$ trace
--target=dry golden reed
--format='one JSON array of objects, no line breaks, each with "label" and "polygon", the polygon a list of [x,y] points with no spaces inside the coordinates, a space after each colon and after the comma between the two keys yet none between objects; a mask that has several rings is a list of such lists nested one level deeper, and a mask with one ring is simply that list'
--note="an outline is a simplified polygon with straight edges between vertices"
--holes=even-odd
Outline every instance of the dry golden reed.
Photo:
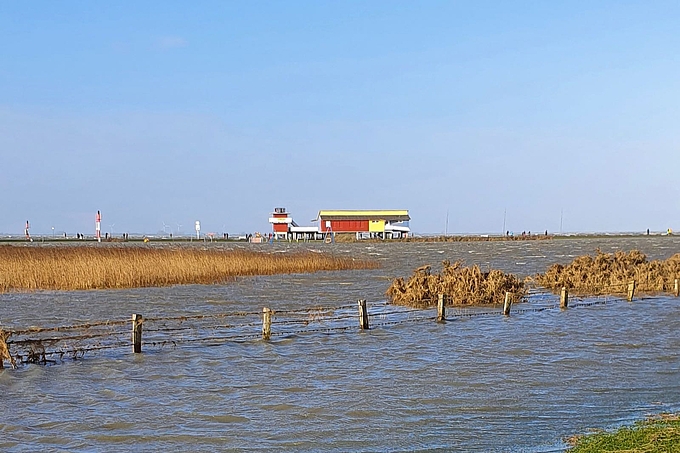
[{"label": "dry golden reed", "polygon": [[524,283],[512,274],[507,274],[499,270],[491,270],[485,273],[476,265],[469,267],[463,267],[459,261],[452,264],[448,261],[444,261],[441,273],[431,274],[431,266],[423,266],[415,270],[412,276],[406,281],[402,278],[398,278],[393,281],[386,293],[392,303],[419,308],[436,305],[439,293],[448,296],[448,304],[456,306],[461,305],[496,305],[504,302],[506,292],[511,292],[513,303],[521,300],[526,293]]},{"label": "dry golden reed", "polygon": [[273,253],[239,250],[213,250],[181,248],[112,247],[88,247],[80,246],[46,247],[0,246],[0,292],[40,290],[75,290],[164,286],[179,284],[211,284],[223,282],[238,276],[244,276],[375,268],[379,267],[378,262],[311,252]]},{"label": "dry golden reed", "polygon": [[6,342],[10,335],[9,333],[2,330],[0,330],[0,369],[4,368],[4,363],[3,365],[4,360],[9,360],[13,367],[17,366],[14,359],[10,354],[8,346]]},{"label": "dry golden reed", "polygon": [[595,256],[585,255],[577,257],[568,265],[553,264],[545,273],[534,276],[535,283],[557,293],[564,285],[573,293],[586,295],[613,294],[625,293],[628,282],[635,279],[637,291],[651,293],[669,291],[673,291],[675,278],[680,278],[680,254],[676,254],[665,260],[658,260],[648,261],[646,255],[637,250],[633,250],[629,252],[604,253],[597,249]]}]

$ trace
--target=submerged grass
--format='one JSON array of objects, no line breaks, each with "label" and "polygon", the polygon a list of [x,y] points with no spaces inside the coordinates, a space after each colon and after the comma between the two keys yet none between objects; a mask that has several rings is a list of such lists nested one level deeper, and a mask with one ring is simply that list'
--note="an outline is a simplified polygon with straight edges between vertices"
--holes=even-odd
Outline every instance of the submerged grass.
[{"label": "submerged grass", "polygon": [[574,293],[591,295],[625,293],[627,284],[630,280],[635,280],[638,291],[651,293],[669,291],[674,290],[674,280],[680,277],[680,254],[676,254],[666,260],[658,260],[648,261],[646,255],[636,249],[629,252],[603,253],[598,249],[595,256],[586,255],[577,257],[568,265],[554,264],[543,274],[538,274],[533,278],[537,284],[553,291],[559,291],[564,285]]},{"label": "submerged grass", "polygon": [[386,293],[392,303],[419,308],[436,305],[439,293],[448,296],[448,305],[497,305],[504,302],[506,292],[510,292],[514,303],[521,300],[527,292],[524,283],[512,274],[507,274],[499,270],[491,270],[485,273],[476,265],[464,268],[460,262],[451,263],[444,260],[441,273],[432,274],[430,265],[420,267],[414,271],[413,275],[406,280],[400,277],[393,281]]},{"label": "submerged grass", "polygon": [[212,284],[227,281],[238,276],[264,275],[357,269],[370,269],[379,267],[378,262],[314,252],[272,253],[238,250],[211,250],[182,248],[100,247],[67,246],[59,247],[28,247],[7,245],[0,247],[0,292],[42,290],[76,290],[165,286],[179,284]]},{"label": "submerged grass", "polygon": [[568,453],[624,452],[629,453],[655,453],[680,452],[680,419],[677,414],[664,414],[639,422],[630,427],[624,427],[612,433],[606,432],[600,432],[592,435],[576,436],[567,440],[572,446]]}]

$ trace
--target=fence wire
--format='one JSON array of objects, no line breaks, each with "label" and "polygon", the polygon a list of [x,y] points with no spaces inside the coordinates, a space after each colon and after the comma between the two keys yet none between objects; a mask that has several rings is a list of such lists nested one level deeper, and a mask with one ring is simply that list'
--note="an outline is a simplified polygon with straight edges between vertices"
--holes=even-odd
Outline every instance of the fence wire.
[{"label": "fence wire", "polygon": [[[12,367],[27,363],[50,364],[69,359],[77,360],[88,354],[106,350],[132,350],[131,319],[87,322],[69,326],[47,327],[33,327],[24,329],[0,330],[0,365],[4,366],[4,361],[9,362]],[[250,342],[263,339],[263,311],[254,311],[143,318],[143,349],[177,347],[184,344],[198,344],[204,346],[216,346],[229,342]],[[332,334],[360,330],[357,303],[338,306],[321,306],[292,310],[269,310],[272,319],[270,337],[283,338],[313,334]],[[430,300],[429,308],[409,308],[383,303],[369,304],[367,312],[370,329],[390,327],[405,324],[437,321],[437,300]],[[545,290],[531,287],[523,300],[527,303],[516,305],[511,311],[512,316],[560,309],[559,296]],[[502,303],[491,308],[447,306],[445,320],[485,317],[498,317],[503,315]],[[608,304],[626,299],[610,295],[584,296],[569,296],[569,309],[582,308]]]}]

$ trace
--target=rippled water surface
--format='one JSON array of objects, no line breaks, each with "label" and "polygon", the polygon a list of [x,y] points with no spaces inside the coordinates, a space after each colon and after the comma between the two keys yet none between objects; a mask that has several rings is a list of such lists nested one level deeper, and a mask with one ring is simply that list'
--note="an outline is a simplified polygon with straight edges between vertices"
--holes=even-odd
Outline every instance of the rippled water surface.
[{"label": "rippled water surface", "polygon": [[[562,451],[564,437],[597,428],[612,428],[651,413],[680,410],[680,300],[664,294],[628,302],[615,300],[592,307],[456,319],[443,324],[422,322],[330,333],[319,332],[276,337],[269,343],[257,339],[211,346],[199,345],[147,349],[139,356],[124,350],[101,352],[51,366],[30,365],[0,372],[0,451],[224,451],[228,450],[355,451]],[[680,251],[680,239],[669,237],[645,237],[634,239],[582,239],[493,243],[278,244],[259,246],[282,251],[303,248],[378,259],[384,265],[378,270],[244,278],[227,285],[174,287],[111,291],[51,292],[0,295],[0,322],[3,326],[58,325],[90,320],[127,318],[134,312],[148,317],[253,310],[268,306],[276,310],[350,304],[361,298],[376,306],[382,303],[391,277],[406,275],[421,264],[437,265],[444,259],[498,268],[524,276],[542,271],[555,262],[566,263],[579,254],[639,248],[651,258],[665,258]],[[525,307],[555,300],[552,296],[534,296]]]}]

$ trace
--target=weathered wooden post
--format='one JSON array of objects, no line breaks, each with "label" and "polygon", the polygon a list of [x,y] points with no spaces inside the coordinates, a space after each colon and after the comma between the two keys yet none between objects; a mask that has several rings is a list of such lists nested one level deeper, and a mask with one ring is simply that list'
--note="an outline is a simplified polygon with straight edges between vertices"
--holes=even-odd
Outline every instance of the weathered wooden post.
[{"label": "weathered wooden post", "polygon": [[369,329],[369,323],[367,309],[366,300],[358,300],[359,320],[360,329],[365,330]]},{"label": "weathered wooden post", "polygon": [[679,279],[675,279],[674,286],[674,296],[676,297],[680,297],[680,290]]},{"label": "weathered wooden post", "polygon": [[560,309],[564,309],[568,308],[568,290],[566,286],[563,286],[561,290],[560,303]]},{"label": "weathered wooden post", "polygon": [[507,316],[509,316],[512,303],[511,297],[511,293],[510,292],[506,292],[503,310],[503,314]]},{"label": "weathered wooden post", "polygon": [[142,353],[142,329],[143,319],[142,315],[136,314],[132,314],[132,333],[133,353]]},{"label": "weathered wooden post", "polygon": [[627,299],[630,303],[633,299],[635,294],[636,284],[635,280],[631,280],[628,285]]},{"label": "weathered wooden post", "polygon": [[445,315],[445,311],[446,295],[442,294],[438,295],[437,317],[437,322],[444,322],[446,319]]},{"label": "weathered wooden post", "polygon": [[4,360],[6,355],[9,356],[9,352],[8,348],[6,344],[6,339],[8,336],[1,328],[0,330],[0,370],[5,368],[4,367]]},{"label": "weathered wooden post", "polygon": [[264,307],[263,310],[262,339],[266,341],[269,341],[271,337],[271,316],[272,312],[270,308]]}]

